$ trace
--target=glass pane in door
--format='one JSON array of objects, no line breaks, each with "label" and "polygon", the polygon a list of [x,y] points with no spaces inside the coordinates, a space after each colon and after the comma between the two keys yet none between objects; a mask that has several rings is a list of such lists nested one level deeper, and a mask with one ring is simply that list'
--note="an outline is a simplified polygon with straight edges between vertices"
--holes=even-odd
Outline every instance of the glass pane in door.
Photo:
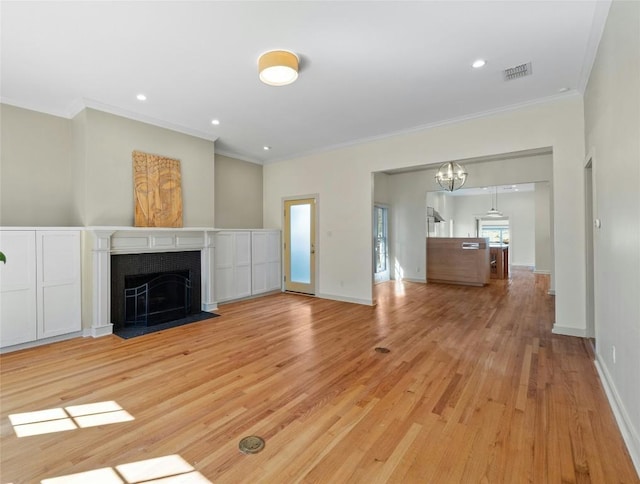
[{"label": "glass pane in door", "polygon": [[291,223],[291,238],[290,242],[291,264],[291,281],[308,284],[311,282],[311,227],[310,223],[311,219],[311,204],[301,204],[299,205],[292,205],[290,209]]}]

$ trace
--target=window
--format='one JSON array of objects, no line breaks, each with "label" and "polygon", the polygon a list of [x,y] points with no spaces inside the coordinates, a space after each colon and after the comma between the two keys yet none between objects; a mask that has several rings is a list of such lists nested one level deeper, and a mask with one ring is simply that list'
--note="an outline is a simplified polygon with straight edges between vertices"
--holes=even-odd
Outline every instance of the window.
[{"label": "window", "polygon": [[489,238],[489,244],[503,244],[508,245],[510,241],[510,229],[508,220],[502,220],[500,221],[480,221],[480,237]]}]

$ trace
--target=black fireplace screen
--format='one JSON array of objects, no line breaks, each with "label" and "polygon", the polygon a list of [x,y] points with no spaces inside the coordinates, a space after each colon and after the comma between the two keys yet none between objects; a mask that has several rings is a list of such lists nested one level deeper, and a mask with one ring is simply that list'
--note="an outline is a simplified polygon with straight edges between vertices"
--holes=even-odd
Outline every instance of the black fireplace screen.
[{"label": "black fireplace screen", "polygon": [[189,277],[189,270],[156,274],[126,276],[124,293],[125,303],[125,325],[134,324],[148,326],[185,317],[191,312],[191,281]]},{"label": "black fireplace screen", "polygon": [[[153,325],[177,319],[200,312],[201,308],[201,262],[200,251],[173,252],[132,254],[111,254],[111,318],[115,330],[134,325]],[[153,279],[166,274],[180,275],[183,279],[177,278],[161,279],[152,284]],[[137,289],[129,298],[125,294],[125,290]],[[189,284],[184,285],[184,278],[189,279]],[[158,295],[162,289],[165,295]],[[144,312],[148,313],[145,321]],[[127,300],[127,307],[125,310],[125,300]],[[149,284],[146,288],[140,287]],[[185,296],[189,296],[185,302]]]}]

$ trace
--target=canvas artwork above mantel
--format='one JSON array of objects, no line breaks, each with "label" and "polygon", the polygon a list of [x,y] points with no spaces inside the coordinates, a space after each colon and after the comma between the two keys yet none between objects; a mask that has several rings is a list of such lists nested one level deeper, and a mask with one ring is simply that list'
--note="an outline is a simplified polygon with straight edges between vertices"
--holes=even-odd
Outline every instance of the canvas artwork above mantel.
[{"label": "canvas artwork above mantel", "polygon": [[132,156],[133,160],[135,212],[134,226],[139,227],[183,227],[180,160],[133,150]]}]

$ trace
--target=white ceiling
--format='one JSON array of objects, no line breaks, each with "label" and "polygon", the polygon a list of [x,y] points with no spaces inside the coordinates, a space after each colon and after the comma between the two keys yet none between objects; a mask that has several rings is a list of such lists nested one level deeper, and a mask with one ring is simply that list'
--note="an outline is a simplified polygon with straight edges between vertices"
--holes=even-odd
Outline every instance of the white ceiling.
[{"label": "white ceiling", "polygon": [[[609,1],[351,1],[225,2],[199,1],[45,2],[3,1],[1,5],[1,102],[70,118],[86,105],[217,141],[216,152],[255,162],[268,162],[451,121],[583,91],[608,11]],[[293,85],[272,88],[258,81],[257,57],[271,48],[292,50],[301,57],[300,77]],[[505,68],[532,61],[532,76],[507,82],[501,78]],[[470,65],[477,57],[488,60],[484,69],[472,69]],[[147,94],[147,102],[136,101],[137,93]],[[219,126],[210,125],[213,118],[221,120]]]}]

